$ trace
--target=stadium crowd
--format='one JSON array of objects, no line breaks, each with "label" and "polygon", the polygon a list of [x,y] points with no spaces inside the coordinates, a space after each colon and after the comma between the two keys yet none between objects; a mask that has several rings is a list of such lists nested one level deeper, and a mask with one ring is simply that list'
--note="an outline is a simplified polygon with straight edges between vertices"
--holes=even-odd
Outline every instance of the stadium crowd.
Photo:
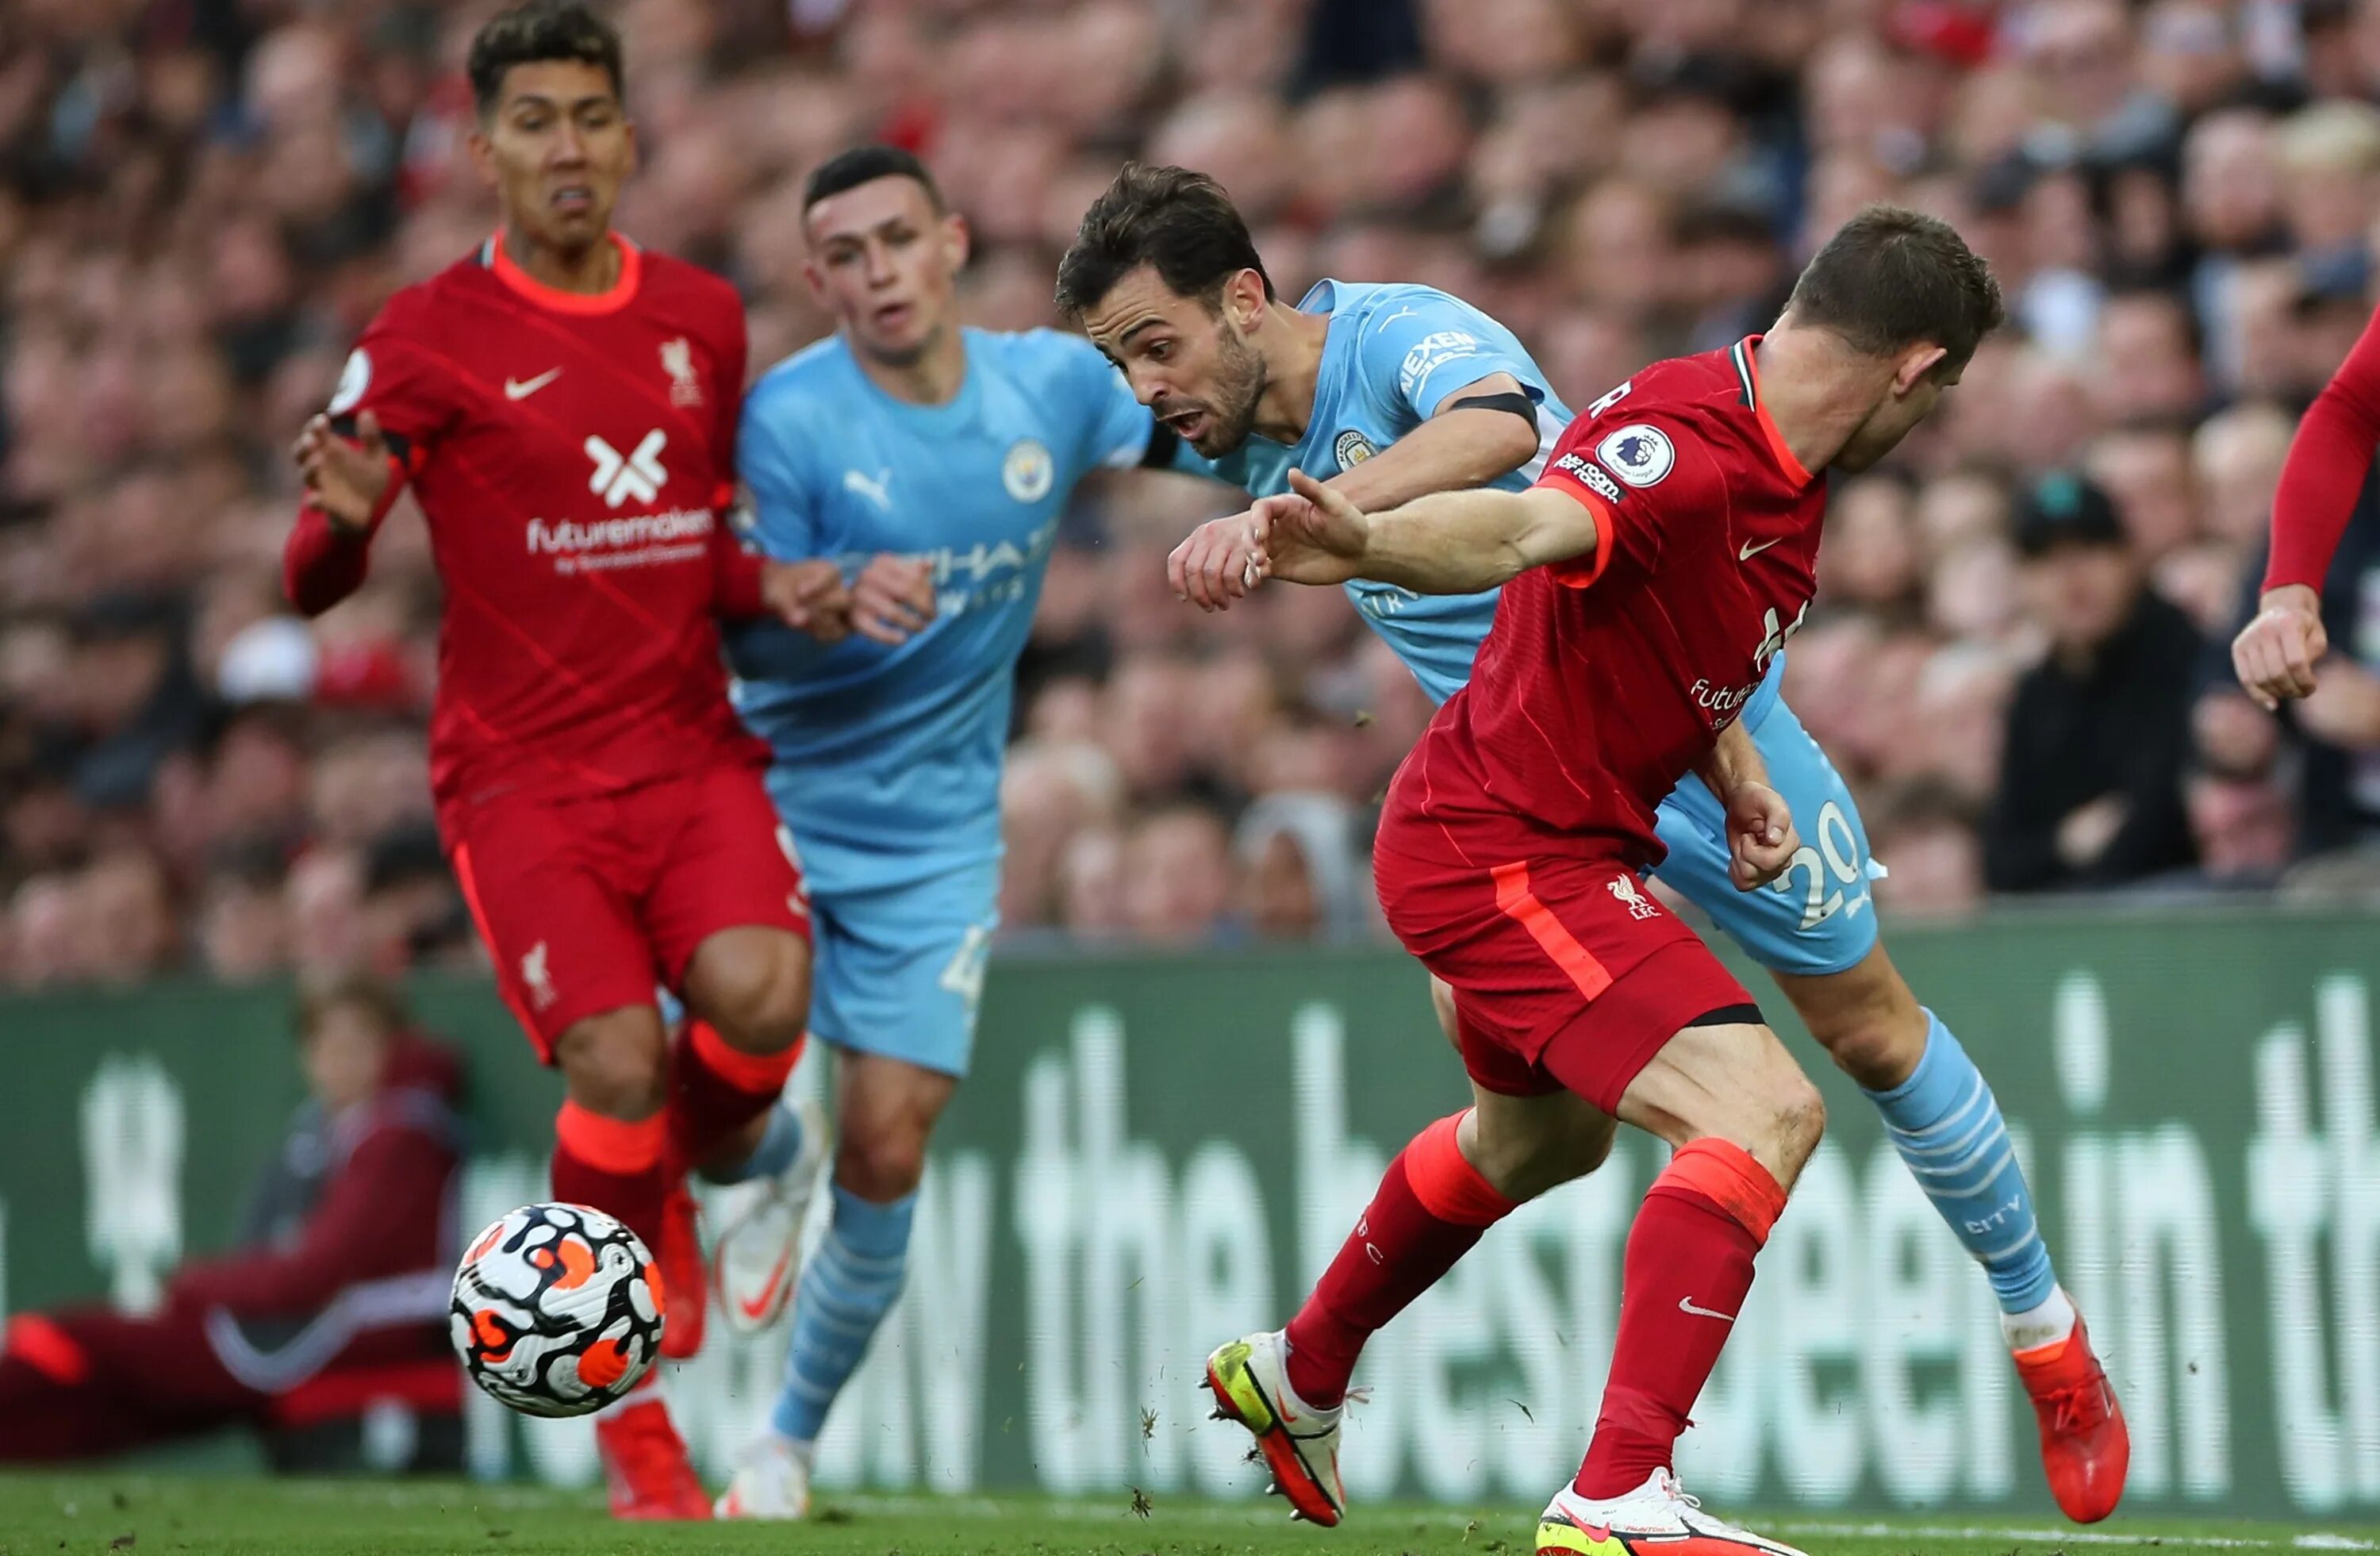
[{"label": "stadium crowd", "polygon": [[[974,225],[969,317],[999,329],[1050,324],[1052,269],[1082,211],[1127,155],[1212,171],[1248,213],[1276,286],[1293,297],[1318,276],[1427,281],[1484,306],[1531,343],[1558,394],[1581,406],[1656,357],[1722,346],[1771,319],[1808,247],[1868,200],[1893,199],[1951,219],[1998,269],[2017,326],[1979,352],[1942,416],[1888,470],[1837,484],[1816,609],[1789,651],[1788,695],[1861,796],[1889,909],[1957,913],[1995,891],[2370,887],[2356,845],[2380,837],[2380,679],[2345,664],[2285,728],[2230,688],[2222,649],[2253,594],[2270,499],[2295,419],[2368,318],[2380,171],[2380,5],[2338,0],[629,0],[619,7],[645,163],[621,210],[624,231],[731,275],[748,300],[756,370],[826,328],[803,284],[798,177],[821,156],[871,136],[918,148]],[[0,985],[468,961],[478,953],[431,827],[422,725],[434,657],[435,588],[418,517],[392,520],[363,593],[310,626],[279,600],[277,557],[296,504],[286,442],[330,395],[349,342],[382,298],[464,254],[492,221],[463,152],[471,109],[459,54],[487,6],[408,0],[18,0],[0,20]],[[1071,514],[1021,674],[1002,910],[1011,933],[1171,943],[1368,932],[1371,808],[1429,705],[1337,592],[1275,586],[1228,615],[1202,616],[1167,593],[1164,553],[1230,494],[1187,479],[1121,475]],[[2340,656],[2380,670],[2379,567],[2356,637]]]}]

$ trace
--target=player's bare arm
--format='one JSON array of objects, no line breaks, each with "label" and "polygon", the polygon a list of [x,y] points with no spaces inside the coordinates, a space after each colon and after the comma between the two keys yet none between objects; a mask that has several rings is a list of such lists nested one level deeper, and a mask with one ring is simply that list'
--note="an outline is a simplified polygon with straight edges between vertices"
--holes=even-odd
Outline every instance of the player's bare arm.
[{"label": "player's bare arm", "polygon": [[291,456],[302,476],[308,503],[322,514],[336,533],[346,539],[365,540],[395,492],[399,468],[374,415],[368,409],[358,418],[356,440],[341,436],[324,414],[310,419],[292,446]]},{"label": "player's bare arm", "polygon": [[2240,632],[2231,648],[2235,672],[2245,691],[2267,711],[2277,710],[2281,699],[2309,698],[2316,690],[2316,666],[2327,650],[2326,634],[2321,620],[2321,599],[2314,590],[2302,584],[2286,584],[2264,591],[2257,615]]},{"label": "player's bare arm", "polygon": [[[1328,480],[1327,484],[1363,509],[1380,511],[1437,492],[1478,487],[1518,469],[1539,451],[1539,435],[1533,417],[1517,414],[1516,406],[1532,406],[1525,387],[1512,374],[1498,372],[1463,389],[1422,426]],[[1260,579],[1251,561],[1257,541],[1257,525],[1247,510],[1200,525],[1169,557],[1169,575],[1177,596],[1210,612],[1228,609],[1232,601],[1245,596]]]},{"label": "player's bare arm", "polygon": [[1722,731],[1710,755],[1695,769],[1697,775],[1726,810],[1731,879],[1739,891],[1752,891],[1773,881],[1785,870],[1800,845],[1789,806],[1781,795],[1768,784],[1766,765],[1751,735],[1739,721]]},{"label": "player's bare arm", "polygon": [[1532,488],[1517,492],[1484,489],[1433,493],[1379,514],[1366,514],[1342,493],[1293,469],[1290,493],[1262,500],[1251,509],[1262,530],[1254,562],[1264,575],[1301,583],[1340,583],[1357,577],[1431,594],[1469,594],[1500,587],[1530,567],[1590,556],[1598,542],[1596,517],[1585,504],[1553,489]]}]

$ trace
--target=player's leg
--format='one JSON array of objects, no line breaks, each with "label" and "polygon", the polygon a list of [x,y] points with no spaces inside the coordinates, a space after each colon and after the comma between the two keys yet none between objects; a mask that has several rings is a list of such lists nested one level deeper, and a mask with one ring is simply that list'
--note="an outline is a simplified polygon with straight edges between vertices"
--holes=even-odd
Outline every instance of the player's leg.
[{"label": "player's leg", "polygon": [[1771,778],[1796,815],[1805,843],[1783,877],[1769,889],[1740,893],[1729,880],[1720,811],[1698,781],[1684,784],[1661,807],[1660,832],[1670,851],[1658,871],[1770,973],[1815,1039],[1883,1115],[1890,1140],[1950,1229],[1983,1268],[2003,1312],[2003,1329],[2036,1403],[2047,1474],[2062,1508],[2080,1520],[2105,1517],[2120,1492],[2129,1452],[2123,1424],[2070,1300],[2059,1288],[2021,1168],[1987,1081],[1938,1015],[1920,1005],[1879,943],[1868,881],[1877,876],[1856,803],[1829,760],[1788,708],[1779,703],[1754,732]]},{"label": "player's leg", "polygon": [[1249,1335],[1218,1349],[1208,1359],[1208,1380],[1219,1417],[1237,1422],[1254,1434],[1294,1516],[1329,1526],[1341,1521],[1346,1504],[1337,1464],[1344,1404],[1355,1365],[1368,1339],[1463,1258],[1498,1220],[1548,1189],[1594,1171],[1609,1153],[1614,1121],[1564,1090],[1550,1090],[1509,1056],[1483,1048],[1464,1055],[1474,1067],[1473,1106],[1426,1126],[1394,1159],[1346,1241],[1285,1330]]},{"label": "player's leg", "polygon": [[[1705,1542],[1699,1549],[1774,1551],[1790,1550],[1707,1514],[1678,1487],[1671,1466],[1675,1442],[1734,1325],[1752,1283],[1755,1258],[1824,1127],[1821,1097],[1708,949],[1689,939],[1667,946],[1620,976],[1548,1045],[1541,1061],[1551,1073],[1672,1146],[1673,1156],[1647,1191],[1623,1252],[1621,1307],[1609,1375],[1588,1451],[1576,1477],[1548,1505],[1536,1539],[1540,1553],[1607,1550],[1605,1529]],[[1672,1032],[1648,1054],[1642,1035]]]},{"label": "player's leg", "polygon": [[[600,799],[551,808],[518,806],[486,808],[459,821],[451,856],[457,879],[496,968],[500,991],[546,1058],[564,1073],[565,1100],[558,1113],[550,1182],[555,1198],[593,1206],[629,1226],[659,1258],[667,1244],[669,1047],[652,991],[658,976],[653,955],[619,885],[626,857],[614,803]],[[706,1518],[710,1506],[659,1393],[657,1373],[597,1418],[596,1433],[615,1516],[633,1518]],[[672,1290],[664,1269],[663,1297],[673,1330],[701,1293]]]},{"label": "player's leg", "polygon": [[749,1447],[720,1507],[722,1515],[791,1519],[807,1511],[809,1462],[829,1413],[903,1289],[917,1193],[932,1131],[968,1065],[990,936],[996,921],[997,863],[984,861],[911,885],[836,896],[818,903],[819,982],[811,1025],[835,1056],[835,1133],[827,1232],[800,1274],[783,1389],[765,1433]]},{"label": "player's leg", "polygon": [[791,833],[781,821],[756,770],[735,765],[716,768],[678,784],[657,786],[644,802],[643,829],[660,851],[651,885],[640,907],[665,972],[689,1009],[687,1030],[675,1057],[671,1091],[673,1145],[684,1166],[732,1172],[736,1157],[752,1146],[798,1056],[808,1015],[812,978],[809,910]]},{"label": "player's leg", "polygon": [[616,861],[608,844],[615,818],[607,801],[586,801],[553,807],[525,805],[480,808],[459,819],[450,855],[454,870],[495,968],[500,991],[545,1060],[564,1073],[565,1100],[557,1115],[552,1185],[557,1197],[604,1210],[657,1249],[661,1229],[667,1076],[665,1036],[652,997],[654,968],[650,953],[614,880]]},{"label": "player's leg", "polygon": [[1804,1021],[1883,1116],[1888,1139],[1944,1220],[1982,1268],[2001,1307],[2001,1330],[2034,1406],[2046,1474],[2060,1509],[2078,1522],[2095,1522],[2114,1512],[2129,1469],[2129,1430],[2085,1326],[2056,1276],[2021,1166],[1989,1083],[1939,1017],[1918,1003],[1880,944],[1847,970],[1813,974],[1771,972]]},{"label": "player's leg", "polygon": [[707,1324],[709,1279],[686,1174],[691,1169],[747,1152],[757,1123],[774,1107],[798,1054],[809,995],[810,969],[808,915],[797,861],[755,767],[737,763],[709,767],[673,783],[647,786],[621,801],[638,845],[642,887],[637,908],[667,984],[687,1006],[688,1018],[672,1053],[667,1112],[669,1190],[658,1259],[680,1299],[664,1346],[665,1356],[693,1355]]}]

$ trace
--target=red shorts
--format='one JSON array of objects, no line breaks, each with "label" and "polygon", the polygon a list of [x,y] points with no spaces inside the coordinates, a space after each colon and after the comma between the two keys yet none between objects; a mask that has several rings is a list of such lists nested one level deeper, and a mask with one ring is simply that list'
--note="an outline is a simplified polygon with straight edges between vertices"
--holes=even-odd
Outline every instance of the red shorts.
[{"label": "red shorts", "polygon": [[1614,1115],[1629,1085],[1670,1037],[1709,1012],[1751,1003],[1751,997],[1687,926],[1652,897],[1627,865],[1617,859],[1540,857],[1489,867],[1444,858],[1420,858],[1375,846],[1375,877],[1387,920],[1405,946],[1454,990],[1460,1044],[1470,1076],[1485,1090],[1520,1097],[1569,1089]]},{"label": "red shorts", "polygon": [[754,767],[722,764],[626,790],[584,797],[505,796],[454,808],[444,820],[453,869],[495,966],[500,989],[548,1064],[557,1038],[575,1022],[615,1009],[653,1003],[657,985],[678,988],[698,945],[715,931],[751,925],[809,936],[807,899],[790,839]]}]

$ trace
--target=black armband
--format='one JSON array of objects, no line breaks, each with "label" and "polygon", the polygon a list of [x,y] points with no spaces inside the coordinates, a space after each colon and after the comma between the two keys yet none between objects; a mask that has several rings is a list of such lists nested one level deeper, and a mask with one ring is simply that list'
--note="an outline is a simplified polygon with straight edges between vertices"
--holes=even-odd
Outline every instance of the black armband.
[{"label": "black armband", "polygon": [[1526,394],[1515,391],[1504,391],[1482,395],[1456,398],[1441,407],[1439,414],[1457,408],[1472,408],[1509,411],[1536,427],[1537,419],[1537,405]]},{"label": "black armband", "polygon": [[[411,444],[406,437],[382,428],[381,435],[382,441],[402,468],[409,470],[411,467]],[[348,414],[333,418],[330,424],[334,432],[351,441],[357,441],[359,436],[356,415]]]}]

